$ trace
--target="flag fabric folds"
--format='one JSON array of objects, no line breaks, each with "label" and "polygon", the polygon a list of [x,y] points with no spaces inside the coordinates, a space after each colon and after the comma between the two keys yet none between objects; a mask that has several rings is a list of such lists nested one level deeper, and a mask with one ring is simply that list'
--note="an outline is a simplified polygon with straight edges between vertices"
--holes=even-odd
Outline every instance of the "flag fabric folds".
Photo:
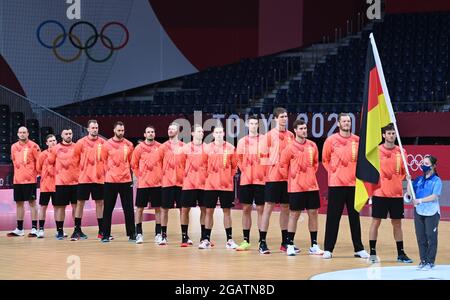
[{"label": "flag fabric folds", "polygon": [[373,35],[371,35],[367,52],[365,78],[364,95],[361,116],[360,136],[356,172],[356,181],[354,209],[359,212],[364,206],[368,199],[379,185],[380,171],[380,159],[378,147],[382,140],[382,134],[381,129],[391,123],[395,123],[395,119],[387,90],[387,88],[383,88],[382,81],[385,87],[384,77],[376,46],[373,39]]}]

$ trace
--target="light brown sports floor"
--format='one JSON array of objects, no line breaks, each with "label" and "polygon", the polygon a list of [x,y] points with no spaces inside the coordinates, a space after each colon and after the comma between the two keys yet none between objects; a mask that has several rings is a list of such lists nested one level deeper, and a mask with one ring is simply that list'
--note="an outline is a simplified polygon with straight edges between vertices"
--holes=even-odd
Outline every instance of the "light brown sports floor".
[{"label": "light brown sports floor", "polygon": [[[40,239],[23,237],[11,238],[6,237],[6,232],[0,232],[0,279],[66,279],[78,273],[81,279],[259,279],[307,279],[316,274],[345,269],[368,267],[367,261],[353,257],[353,250],[347,216],[342,217],[338,241],[332,260],[324,260],[320,257],[308,255],[309,239],[306,213],[300,220],[296,237],[296,245],[302,249],[302,253],[294,257],[289,257],[279,251],[280,233],[277,212],[272,215],[268,237],[268,244],[273,253],[269,255],[260,255],[257,250],[258,232],[254,224],[251,233],[252,247],[250,251],[240,252],[225,249],[225,232],[223,228],[221,209],[216,209],[215,222],[212,238],[216,246],[208,250],[199,250],[197,247],[200,236],[200,227],[198,223],[199,210],[194,208],[191,212],[190,236],[195,244],[191,248],[180,248],[180,227],[178,210],[171,210],[168,228],[169,246],[156,246],[153,241],[154,221],[144,223],[143,227],[146,240],[141,246],[128,242],[124,232],[124,225],[114,225],[112,231],[116,238],[112,243],[103,244],[96,239],[97,227],[87,227],[82,230],[91,237],[87,240],[74,242],[54,240],[54,229],[46,229],[46,238]],[[389,220],[385,220],[380,227],[377,249],[383,266],[400,265],[396,261],[396,249]],[[437,264],[450,264],[450,222],[440,222],[439,244]],[[405,219],[403,226],[406,253],[414,260],[414,265],[418,264],[418,249],[414,232],[413,220]],[[241,210],[233,210],[233,237],[238,244],[242,239]],[[368,251],[368,234],[371,218],[361,217],[363,241]],[[320,215],[319,244],[323,247],[325,215]],[[72,271],[79,260],[79,273]],[[70,234],[72,229],[67,227],[65,231]],[[257,220],[255,211],[252,219]]]}]

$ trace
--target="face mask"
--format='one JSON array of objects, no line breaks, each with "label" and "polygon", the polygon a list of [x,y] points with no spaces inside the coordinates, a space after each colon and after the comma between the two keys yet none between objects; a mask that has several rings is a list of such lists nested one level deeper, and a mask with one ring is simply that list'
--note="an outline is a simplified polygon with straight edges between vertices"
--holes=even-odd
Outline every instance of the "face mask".
[{"label": "face mask", "polygon": [[424,173],[427,173],[431,168],[431,166],[427,166],[423,165],[422,164],[421,169]]}]

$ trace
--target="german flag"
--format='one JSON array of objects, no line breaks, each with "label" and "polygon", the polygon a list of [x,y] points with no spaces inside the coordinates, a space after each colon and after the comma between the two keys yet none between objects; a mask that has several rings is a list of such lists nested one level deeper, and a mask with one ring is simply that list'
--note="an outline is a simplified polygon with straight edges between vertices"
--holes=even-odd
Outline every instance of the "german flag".
[{"label": "german flag", "polygon": [[395,118],[385,82],[382,68],[375,42],[371,33],[367,53],[363,105],[361,115],[360,137],[356,170],[356,186],[354,208],[359,212],[364,206],[368,199],[379,185],[380,171],[380,160],[378,147],[382,140],[382,134],[381,129],[391,123],[395,123]]}]

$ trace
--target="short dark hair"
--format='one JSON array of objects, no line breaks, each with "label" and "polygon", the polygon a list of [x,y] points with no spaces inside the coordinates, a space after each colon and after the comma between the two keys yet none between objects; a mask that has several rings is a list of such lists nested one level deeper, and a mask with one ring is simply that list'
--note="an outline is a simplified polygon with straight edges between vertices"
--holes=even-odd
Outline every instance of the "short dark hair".
[{"label": "short dark hair", "polygon": [[287,113],[287,110],[285,108],[281,107],[277,107],[275,108],[274,108],[273,112],[273,116],[276,118],[280,115],[284,113]]},{"label": "short dark hair", "polygon": [[251,114],[253,115],[248,116],[247,121],[251,120],[255,120],[259,121],[259,119],[257,115],[255,114]]},{"label": "short dark hair", "polygon": [[118,121],[114,123],[114,128],[113,126],[114,130],[117,126],[124,126],[124,123],[122,121]]},{"label": "short dark hair", "polygon": [[338,123],[340,121],[342,117],[350,117],[350,114],[348,113],[341,112],[338,116]]},{"label": "short dark hair", "polygon": [[394,127],[393,123],[391,123],[386,126],[382,128],[382,134],[384,134],[388,131],[395,131],[395,127]]},{"label": "short dark hair", "polygon": [[298,119],[294,121],[293,126],[294,129],[297,129],[298,126],[305,125],[306,123],[304,119],[302,118],[300,119]]},{"label": "short dark hair", "polygon": [[48,141],[49,138],[54,137],[56,140],[56,136],[53,134],[48,134],[45,139],[45,141]]},{"label": "short dark hair", "polygon": [[97,120],[93,119],[89,120],[87,123],[87,127],[89,127],[91,123],[95,123],[98,124]]},{"label": "short dark hair", "polygon": [[155,127],[152,125],[147,125],[145,128],[144,132],[149,128],[154,129],[152,130],[156,131]]}]

